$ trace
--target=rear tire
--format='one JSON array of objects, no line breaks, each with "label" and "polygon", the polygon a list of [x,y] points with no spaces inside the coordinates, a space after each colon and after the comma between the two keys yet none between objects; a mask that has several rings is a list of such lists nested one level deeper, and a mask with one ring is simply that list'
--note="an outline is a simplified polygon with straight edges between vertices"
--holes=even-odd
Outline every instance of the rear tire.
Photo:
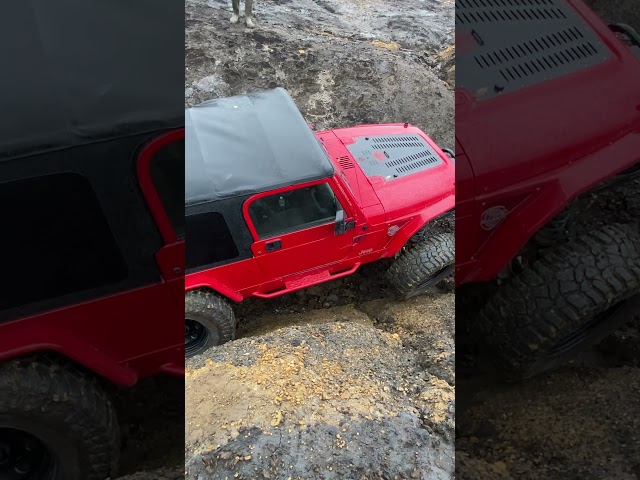
[{"label": "rear tire", "polygon": [[455,261],[455,241],[453,232],[445,232],[431,235],[395,260],[387,272],[387,279],[399,299],[407,299],[420,294],[452,274]]},{"label": "rear tire", "polygon": [[497,290],[482,310],[477,325],[494,355],[494,361],[506,381],[514,381],[528,378],[561,365],[580,351],[595,344],[614,331],[625,321],[624,317],[614,315],[618,304],[640,292],[640,250],[637,243],[637,231],[624,225],[611,225],[595,231],[553,248],[510,282]]},{"label": "rear tire", "polygon": [[116,475],[120,444],[119,429],[115,411],[106,393],[94,378],[70,365],[47,359],[21,359],[0,364],[0,478],[7,479],[36,478],[46,480],[102,480]]},{"label": "rear tire", "polygon": [[189,358],[202,353],[213,346],[223,344],[235,338],[236,322],[234,314],[228,301],[214,292],[207,290],[194,290],[186,293],[185,298],[185,356]]}]

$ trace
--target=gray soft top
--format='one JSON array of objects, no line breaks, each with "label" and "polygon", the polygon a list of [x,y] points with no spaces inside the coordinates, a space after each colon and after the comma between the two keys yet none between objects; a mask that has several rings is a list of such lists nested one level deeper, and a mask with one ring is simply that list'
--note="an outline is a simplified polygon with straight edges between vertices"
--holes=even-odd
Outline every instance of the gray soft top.
[{"label": "gray soft top", "polygon": [[0,2],[0,57],[2,61],[1,89],[0,160],[71,147],[105,139],[183,126],[184,47],[180,39],[184,38],[184,3],[173,0],[58,0],[22,0]]},{"label": "gray soft top", "polygon": [[334,169],[326,154],[291,98],[283,88],[276,89],[247,95],[211,100],[185,110],[186,145],[185,190],[185,204],[188,205],[266,191],[273,189],[332,176]]}]

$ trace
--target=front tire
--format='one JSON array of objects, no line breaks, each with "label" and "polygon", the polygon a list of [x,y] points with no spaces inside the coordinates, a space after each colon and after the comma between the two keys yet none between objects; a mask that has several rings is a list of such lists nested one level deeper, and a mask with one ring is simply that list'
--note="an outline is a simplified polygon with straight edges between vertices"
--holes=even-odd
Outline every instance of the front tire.
[{"label": "front tire", "polygon": [[387,272],[387,279],[399,299],[407,299],[423,293],[429,288],[438,283],[453,272],[455,260],[455,238],[452,232],[435,233],[419,243],[396,259]]},{"label": "front tire", "polygon": [[209,290],[194,290],[186,293],[185,298],[185,356],[189,358],[202,353],[213,346],[223,344],[235,338],[236,324],[235,316],[229,303],[226,299]]},{"label": "front tire", "polygon": [[617,329],[626,318],[615,314],[620,303],[640,292],[640,253],[636,230],[622,225],[614,225],[605,227],[555,247],[509,283],[497,290],[481,312],[478,323],[478,329],[493,352],[494,362],[506,381],[515,381],[525,379],[559,366],[587,347],[595,344]]},{"label": "front tire", "polygon": [[106,393],[94,378],[70,365],[51,360],[21,359],[0,364],[0,478],[10,480],[40,479],[45,480],[102,480],[116,475],[119,447],[119,429],[115,411]]}]

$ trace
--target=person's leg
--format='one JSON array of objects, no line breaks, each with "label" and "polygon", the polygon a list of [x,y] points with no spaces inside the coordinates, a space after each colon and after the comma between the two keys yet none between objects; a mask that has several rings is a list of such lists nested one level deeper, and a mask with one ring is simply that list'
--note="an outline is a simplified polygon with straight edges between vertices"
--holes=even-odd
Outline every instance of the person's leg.
[{"label": "person's leg", "polygon": [[232,0],[233,15],[230,20],[231,23],[234,24],[238,22],[239,18],[239,4],[240,0]]},{"label": "person's leg", "polygon": [[253,22],[253,17],[252,13],[253,9],[253,0],[245,0],[245,11],[246,23],[247,27],[252,28],[255,26]]}]

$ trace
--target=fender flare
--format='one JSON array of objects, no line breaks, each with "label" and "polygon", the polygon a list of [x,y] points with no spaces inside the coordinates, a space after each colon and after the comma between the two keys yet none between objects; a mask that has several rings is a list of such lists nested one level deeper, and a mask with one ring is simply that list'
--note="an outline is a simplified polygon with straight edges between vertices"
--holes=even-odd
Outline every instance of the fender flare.
[{"label": "fender flare", "polygon": [[196,289],[203,288],[209,289],[214,291],[223,296],[235,302],[241,302],[244,297],[238,292],[225,285],[221,282],[215,279],[209,278],[205,281],[196,281],[185,284],[185,292],[191,291]]},{"label": "fender flare", "polygon": [[[624,132],[617,140],[582,158],[579,164],[575,162],[559,171],[551,171],[509,192],[513,196],[522,196],[524,200],[516,206],[496,228],[492,235],[488,237],[475,254],[476,261],[468,267],[462,265],[463,277],[456,277],[457,286],[466,283],[490,280],[500,273],[542,227],[546,225],[572,202],[612,177],[628,169],[638,162],[638,152],[640,148],[640,132]],[[591,172],[590,181],[586,182],[574,171],[578,167],[584,171]],[[476,204],[480,205],[484,199],[476,197]],[[481,265],[478,258],[489,259]]]},{"label": "fender flare", "polygon": [[84,344],[71,333],[65,331],[61,332],[54,329],[43,328],[39,330],[32,342],[27,346],[15,348],[3,351],[0,355],[0,361],[7,361],[35,354],[53,353],[61,357],[65,358],[97,375],[123,387],[132,387],[138,382],[139,377],[136,371],[115,361],[104,353],[88,344]]},{"label": "fender flare", "polygon": [[389,256],[395,255],[406,243],[413,236],[422,228],[430,222],[449,214],[455,210],[455,197],[452,195],[447,197],[426,209],[407,223],[402,226],[398,234],[394,235],[385,248]]}]

